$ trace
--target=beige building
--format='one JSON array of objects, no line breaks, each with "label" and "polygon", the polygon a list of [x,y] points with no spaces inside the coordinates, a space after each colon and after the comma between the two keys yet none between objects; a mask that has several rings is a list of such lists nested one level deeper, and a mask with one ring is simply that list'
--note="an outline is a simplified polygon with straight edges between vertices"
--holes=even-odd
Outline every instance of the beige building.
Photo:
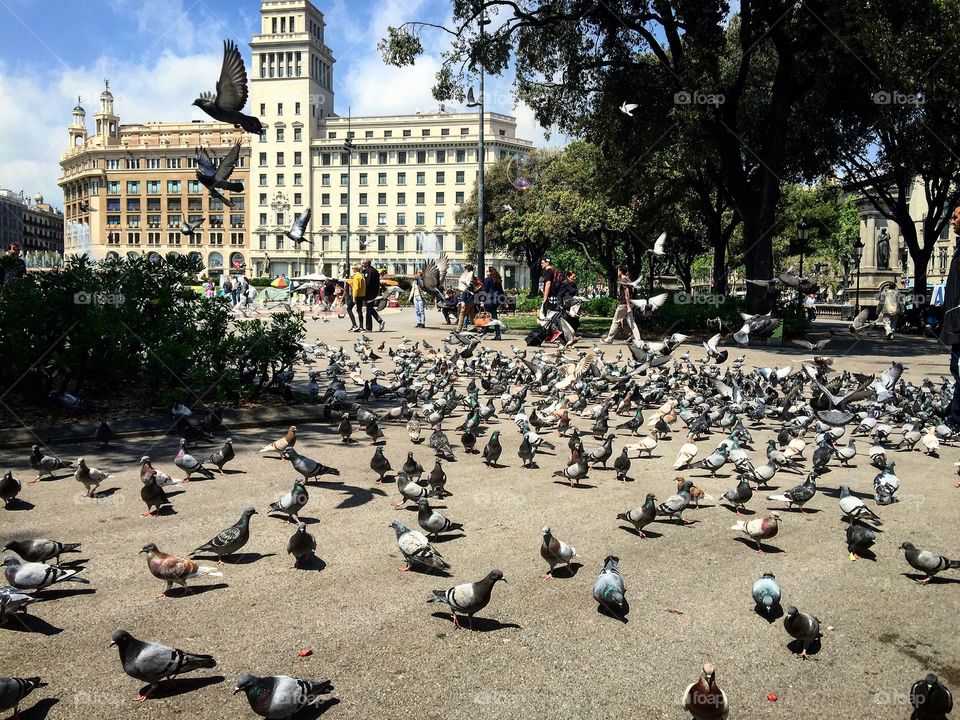
[{"label": "beige building", "polygon": [[[101,260],[108,256],[197,253],[210,271],[219,272],[225,264],[246,264],[249,260],[245,193],[229,194],[232,208],[213,198],[195,177],[195,150],[203,145],[214,158],[223,157],[239,139],[245,144],[237,168],[231,178],[247,182],[249,168],[249,136],[225,124],[212,122],[121,124],[109,88],[100,95],[100,109],[94,116],[94,134],[88,134],[85,109],[77,102],[69,130],[69,149],[61,157],[62,175],[58,181],[64,192],[65,254],[86,253],[91,259]],[[180,234],[181,224],[204,219],[204,223],[192,238]]]},{"label": "beige building", "polygon": [[[860,240],[864,245],[860,269],[860,305],[864,307],[877,306],[877,293],[891,286],[904,290],[913,288],[914,264],[901,234],[898,224],[882,216],[865,197],[857,197],[860,217]],[[945,283],[957,238],[949,223],[943,229],[930,258],[927,273],[928,286],[934,289],[932,299],[936,301],[936,287]],[[908,200],[910,213],[917,227],[918,238],[922,245],[923,222],[927,214],[927,206],[922,180],[916,177]],[[889,258],[885,267],[880,254],[882,239],[888,240]],[[852,275],[849,297],[852,303],[856,303],[856,269]]]}]

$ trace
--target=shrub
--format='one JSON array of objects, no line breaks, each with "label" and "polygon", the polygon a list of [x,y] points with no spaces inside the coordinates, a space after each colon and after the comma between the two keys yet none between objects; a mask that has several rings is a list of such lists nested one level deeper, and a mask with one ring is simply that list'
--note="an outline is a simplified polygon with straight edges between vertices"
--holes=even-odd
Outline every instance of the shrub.
[{"label": "shrub", "polygon": [[617,299],[606,296],[598,296],[590,299],[581,304],[581,314],[587,316],[610,317],[614,315],[618,303]]}]

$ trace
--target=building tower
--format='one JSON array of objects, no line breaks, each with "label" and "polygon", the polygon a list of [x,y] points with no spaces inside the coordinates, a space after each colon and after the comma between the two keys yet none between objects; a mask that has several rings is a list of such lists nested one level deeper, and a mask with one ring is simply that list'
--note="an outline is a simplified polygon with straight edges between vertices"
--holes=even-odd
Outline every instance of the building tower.
[{"label": "building tower", "polygon": [[78,96],[78,102],[73,110],[71,123],[68,129],[69,137],[69,148],[74,149],[83,147],[87,139],[86,116],[85,109],[80,105],[81,101]]},{"label": "building tower", "polygon": [[251,113],[261,119],[268,131],[251,146],[251,186],[257,189],[249,198],[252,235],[252,255],[263,263],[268,252],[276,272],[312,272],[315,259],[304,253],[313,252],[308,244],[302,252],[284,240],[283,233],[292,221],[310,206],[312,194],[312,170],[311,141],[320,137],[324,119],[334,114],[333,71],[334,58],[331,50],[324,43],[324,21],[322,13],[308,0],[263,0],[261,7],[261,32],[253,36],[251,43]]},{"label": "building tower", "polygon": [[94,116],[96,131],[96,136],[102,146],[119,145],[119,117],[114,113],[113,96],[109,90],[109,81],[105,81],[105,89],[100,95],[100,109]]}]

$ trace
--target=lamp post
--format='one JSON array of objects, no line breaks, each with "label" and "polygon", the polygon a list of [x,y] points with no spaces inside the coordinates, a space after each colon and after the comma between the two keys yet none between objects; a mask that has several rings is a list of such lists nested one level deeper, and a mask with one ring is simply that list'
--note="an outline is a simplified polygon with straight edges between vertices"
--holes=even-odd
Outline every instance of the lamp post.
[{"label": "lamp post", "polygon": [[350,259],[351,227],[351,172],[352,154],[354,147],[351,135],[350,124],[350,115],[348,109],[348,126],[347,137],[344,143],[344,147],[347,154],[347,204],[346,243],[344,276],[348,278],[351,266]]},{"label": "lamp post", "polygon": [[855,310],[858,315],[860,311],[860,289],[861,267],[863,252],[865,246],[863,242],[858,239],[855,248],[856,269],[857,275],[857,284],[856,289],[857,293],[856,297]]},{"label": "lamp post", "polygon": [[[810,233],[810,228],[805,220],[801,220],[800,224],[796,227],[797,239],[797,248],[799,251],[800,260],[799,261],[799,277],[803,278],[803,263],[806,246]],[[797,296],[797,301],[799,305],[802,301],[802,295],[798,289]]]},{"label": "lamp post", "polygon": [[480,48],[481,56],[479,70],[479,101],[475,99],[472,88],[468,90],[467,107],[478,107],[479,113],[478,172],[477,185],[478,213],[477,248],[477,263],[480,277],[484,276],[485,271],[484,204],[484,173],[485,151],[484,112],[484,69],[482,56],[485,27],[489,22],[485,17],[485,12],[482,7],[479,18],[480,32]]}]

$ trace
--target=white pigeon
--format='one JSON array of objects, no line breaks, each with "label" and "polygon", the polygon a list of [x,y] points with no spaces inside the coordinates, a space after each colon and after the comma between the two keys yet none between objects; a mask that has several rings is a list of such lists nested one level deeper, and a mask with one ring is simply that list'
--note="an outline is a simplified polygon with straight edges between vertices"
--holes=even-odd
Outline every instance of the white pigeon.
[{"label": "white pigeon", "polygon": [[666,232],[662,232],[657,238],[652,249],[646,252],[659,257],[665,256],[665,242],[667,237]]},{"label": "white pigeon", "polygon": [[620,111],[629,116],[633,118],[633,112],[639,105],[635,103],[631,103],[623,102],[620,107]]}]

